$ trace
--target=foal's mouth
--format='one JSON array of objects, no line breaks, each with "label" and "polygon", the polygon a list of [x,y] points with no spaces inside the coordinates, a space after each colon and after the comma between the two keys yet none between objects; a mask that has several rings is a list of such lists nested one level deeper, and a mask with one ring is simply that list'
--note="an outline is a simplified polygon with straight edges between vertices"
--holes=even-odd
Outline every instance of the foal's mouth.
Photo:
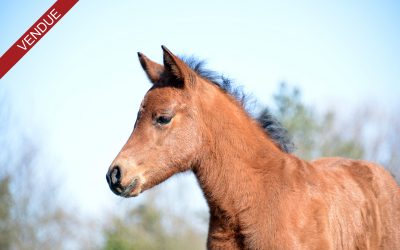
[{"label": "foal's mouth", "polygon": [[134,178],[130,183],[120,195],[123,197],[127,198],[131,197],[135,197],[141,192],[141,188],[139,186],[139,178]]}]

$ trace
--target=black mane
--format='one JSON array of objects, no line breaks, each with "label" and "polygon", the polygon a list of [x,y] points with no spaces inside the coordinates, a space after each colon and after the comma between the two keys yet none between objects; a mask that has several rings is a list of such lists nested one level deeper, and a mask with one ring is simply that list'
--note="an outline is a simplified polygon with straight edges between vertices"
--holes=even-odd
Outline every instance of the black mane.
[{"label": "black mane", "polygon": [[205,60],[200,60],[194,57],[182,57],[183,61],[200,76],[206,79],[220,88],[225,92],[235,97],[241,104],[246,111],[253,117],[257,120],[260,125],[269,136],[280,148],[282,150],[289,153],[294,150],[294,145],[292,142],[287,130],[283,127],[281,123],[272,115],[268,108],[264,108],[260,114],[256,115],[251,115],[254,108],[254,102],[251,97],[244,92],[242,86],[235,86],[231,80],[223,75],[211,70],[205,68]]}]

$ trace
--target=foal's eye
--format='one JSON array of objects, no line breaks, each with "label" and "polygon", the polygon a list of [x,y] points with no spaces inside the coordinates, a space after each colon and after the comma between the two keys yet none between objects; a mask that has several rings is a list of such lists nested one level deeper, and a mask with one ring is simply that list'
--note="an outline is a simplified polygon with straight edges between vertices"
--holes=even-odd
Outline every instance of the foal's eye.
[{"label": "foal's eye", "polygon": [[169,123],[171,121],[172,117],[168,116],[160,116],[156,118],[156,122],[161,125],[165,125]]}]

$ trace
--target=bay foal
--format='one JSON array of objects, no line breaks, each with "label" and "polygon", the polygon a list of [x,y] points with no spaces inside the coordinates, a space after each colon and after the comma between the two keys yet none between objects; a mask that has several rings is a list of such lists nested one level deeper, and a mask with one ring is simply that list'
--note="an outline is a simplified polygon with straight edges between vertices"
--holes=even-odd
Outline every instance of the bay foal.
[{"label": "bay foal", "polygon": [[193,63],[189,65],[162,46],[164,55],[163,65],[158,64],[139,53],[140,63],[153,85],[147,93],[140,107],[133,132],[109,169],[107,179],[113,192],[124,197],[132,197],[162,182],[176,173],[191,170],[196,176],[210,208],[210,220],[207,247],[211,249],[400,249],[400,188],[390,174],[381,167],[372,163],[340,158],[326,158],[310,162],[298,158],[288,152],[288,145],[280,128],[272,118],[267,116],[262,123],[251,118],[239,102],[230,92],[226,80],[219,81],[208,71],[203,70],[200,64]]}]

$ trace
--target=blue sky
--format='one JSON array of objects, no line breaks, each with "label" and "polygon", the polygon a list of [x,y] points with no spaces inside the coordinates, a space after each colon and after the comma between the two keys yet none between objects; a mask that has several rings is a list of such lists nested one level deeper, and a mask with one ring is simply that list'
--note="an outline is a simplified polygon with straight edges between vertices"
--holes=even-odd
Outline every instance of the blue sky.
[{"label": "blue sky", "polygon": [[[390,110],[399,107],[400,85],[400,1],[336,1],[327,3],[320,1],[197,1],[103,1],[81,0],[73,8],[0,82],[1,86],[11,101],[14,115],[22,123],[25,130],[39,137],[44,149],[43,158],[50,156],[55,159],[57,171],[65,178],[66,190],[83,210],[91,213],[101,207],[112,207],[115,202],[122,202],[108,190],[105,179],[106,169],[128,137],[133,127],[140,101],[150,86],[138,62],[136,52],[140,51],[154,60],[161,62],[162,56],[160,45],[165,44],[173,53],[195,55],[208,60],[209,67],[230,76],[265,103],[269,103],[278,82],[284,80],[301,88],[308,104],[322,109],[330,107],[348,110],[365,105],[374,105],[377,109]],[[55,1],[0,0],[0,54],[4,53]],[[161,189],[173,190],[174,182],[189,179],[184,176],[162,186]]]}]

